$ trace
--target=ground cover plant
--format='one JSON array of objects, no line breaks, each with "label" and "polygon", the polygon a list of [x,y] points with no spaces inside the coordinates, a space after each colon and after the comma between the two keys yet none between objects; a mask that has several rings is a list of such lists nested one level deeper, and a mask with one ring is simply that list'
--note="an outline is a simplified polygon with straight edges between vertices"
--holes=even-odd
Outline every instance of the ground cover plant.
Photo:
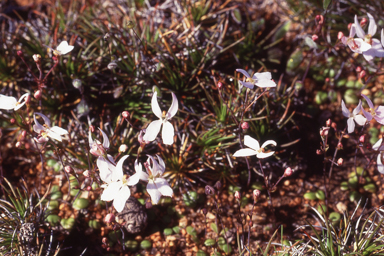
[{"label": "ground cover plant", "polygon": [[30,2],[1,2],[0,113],[0,174],[1,181],[0,218],[0,254],[8,255],[384,255],[383,240],[383,127],[382,58],[384,54],[384,22],[381,16],[384,6],[380,1],[360,3],[353,0],[293,1],[74,1]]}]

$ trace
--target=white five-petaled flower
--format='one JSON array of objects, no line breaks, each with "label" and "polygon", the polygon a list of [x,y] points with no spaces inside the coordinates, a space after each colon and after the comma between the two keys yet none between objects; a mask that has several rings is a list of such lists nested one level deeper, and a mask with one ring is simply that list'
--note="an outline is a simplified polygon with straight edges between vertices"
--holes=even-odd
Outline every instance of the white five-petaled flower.
[{"label": "white five-petaled flower", "polygon": [[11,110],[13,110],[12,109],[16,111],[23,106],[27,102],[25,101],[29,94],[30,93],[26,93],[22,95],[18,101],[17,100],[17,99],[11,96],[0,95],[0,109]]},{"label": "white five-petaled flower", "polygon": [[105,184],[101,186],[105,188],[101,196],[101,200],[106,201],[113,201],[113,205],[115,209],[119,212],[123,210],[126,202],[130,196],[131,192],[128,186],[135,185],[137,183],[132,182],[130,178],[127,179],[124,175],[123,170],[123,163],[128,156],[126,155],[121,158],[113,169],[110,180]]},{"label": "white five-petaled flower", "polygon": [[145,142],[146,141],[153,141],[156,137],[160,131],[162,125],[163,126],[162,131],[162,139],[164,144],[171,145],[173,144],[174,136],[174,128],[168,120],[170,120],[177,113],[178,109],[178,102],[175,94],[172,92],[172,103],[167,113],[161,111],[157,99],[157,94],[156,90],[153,94],[151,102],[151,106],[153,113],[160,119],[158,120],[152,121],[146,129],[146,132],[143,138]]},{"label": "white five-petaled flower", "polygon": [[376,142],[372,147],[375,151],[379,151],[379,153],[377,157],[377,167],[379,172],[383,174],[384,174],[384,166],[381,159],[382,159],[382,155],[384,150],[384,145],[382,145],[382,140],[383,140],[382,138]]},{"label": "white five-petaled flower", "polygon": [[[62,140],[62,136],[68,134],[68,131],[60,127],[56,126],[51,127],[51,125],[50,121],[47,116],[41,113],[34,113],[34,119],[35,125],[34,123],[33,128],[35,132],[40,134],[43,138],[47,139],[47,137],[57,140],[61,142]],[[44,121],[44,125],[41,125],[37,120],[35,115],[39,115]]]},{"label": "white five-petaled flower", "polygon": [[57,56],[64,55],[70,52],[74,49],[74,46],[69,45],[67,41],[63,41],[57,46],[56,50],[53,50],[53,54]]},{"label": "white five-petaled flower", "polygon": [[359,114],[361,110],[362,106],[361,100],[359,100],[359,104],[358,105],[352,112],[352,113],[349,111],[345,105],[344,101],[342,99],[342,112],[344,116],[348,118],[347,123],[348,129],[348,133],[352,133],[354,131],[355,125],[354,121],[358,124],[362,126],[363,125],[366,123],[366,118],[363,116]]},{"label": "white five-petaled flower", "polygon": [[351,50],[352,51],[361,54],[364,52],[368,51],[372,46],[364,41],[363,39],[359,38],[354,38],[354,37],[356,33],[356,25],[354,24],[352,24],[350,30],[350,32],[349,37],[342,36],[341,40],[344,45],[348,45]]},{"label": "white five-petaled flower", "polygon": [[[147,172],[143,171],[141,163],[138,163],[136,159],[135,163],[135,167],[136,173],[130,177],[131,182],[135,184],[140,180],[147,181],[148,183],[146,189],[152,200],[152,204],[157,204],[162,196],[172,197],[173,191],[166,179],[162,177],[164,173],[165,169],[165,164],[161,157],[157,155],[158,163],[152,156],[148,156],[148,159],[145,165]],[[150,161],[152,163],[152,167],[151,165]]]},{"label": "white five-petaled flower", "polygon": [[380,106],[375,109],[373,104],[372,102],[366,95],[362,94],[361,94],[365,99],[367,102],[369,106],[369,112],[366,112],[363,107],[362,110],[364,114],[364,115],[367,119],[368,123],[369,122],[374,118],[378,122],[384,125],[384,106]]},{"label": "white five-petaled flower", "polygon": [[275,141],[271,140],[267,140],[267,141],[263,143],[261,147],[260,146],[259,142],[255,139],[245,134],[244,139],[244,143],[248,148],[241,149],[235,152],[233,156],[238,157],[243,157],[256,155],[257,158],[266,158],[274,154],[275,151],[264,153],[264,148],[268,145],[272,145],[276,146],[277,145]]},{"label": "white five-petaled flower", "polygon": [[371,48],[365,51],[363,51],[363,55],[367,61],[372,61],[374,57],[384,57],[384,50],[379,39],[373,38],[372,37],[376,34],[377,28],[376,22],[371,14],[367,13],[369,20],[368,32],[367,35],[361,27],[359,21],[358,23],[357,15],[355,15],[354,21],[355,21],[354,25],[356,26],[356,33],[358,37],[364,40],[364,41],[372,46]]},{"label": "white five-petaled flower", "polygon": [[246,80],[245,82],[241,81],[239,81],[240,84],[250,89],[253,89],[255,85],[262,88],[272,87],[276,87],[276,84],[272,79],[271,73],[269,72],[256,73],[251,77],[245,70],[241,69],[236,69],[236,71],[242,73],[245,77],[246,75]]}]

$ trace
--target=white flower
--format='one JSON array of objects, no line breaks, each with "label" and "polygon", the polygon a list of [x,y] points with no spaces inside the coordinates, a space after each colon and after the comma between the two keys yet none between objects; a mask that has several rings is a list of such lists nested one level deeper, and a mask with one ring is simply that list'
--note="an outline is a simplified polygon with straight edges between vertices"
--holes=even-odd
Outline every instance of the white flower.
[{"label": "white flower", "polygon": [[239,83],[248,88],[253,89],[255,85],[262,88],[272,87],[276,87],[276,84],[272,79],[271,73],[269,72],[255,73],[252,78],[250,76],[245,70],[241,69],[236,69],[236,71],[241,73],[248,78],[246,80],[245,82],[239,81]]},{"label": "white flower", "polygon": [[367,13],[369,20],[368,32],[366,35],[363,29],[361,27],[359,21],[358,23],[357,15],[355,15],[354,21],[355,21],[354,25],[356,26],[356,33],[358,37],[364,40],[364,41],[372,46],[369,50],[365,51],[363,51],[363,55],[367,61],[372,61],[374,57],[384,57],[384,50],[379,39],[373,38],[372,37],[376,34],[377,28],[376,22],[371,14]]},{"label": "white flower", "polygon": [[128,186],[131,186],[137,184],[132,182],[124,176],[123,169],[123,163],[128,156],[126,155],[121,158],[113,169],[111,175],[111,180],[105,184],[101,186],[105,188],[101,196],[101,200],[106,201],[113,201],[113,205],[115,209],[119,212],[123,210],[126,202],[130,196],[130,190]]},{"label": "white flower", "polygon": [[241,149],[235,152],[236,153],[232,156],[239,157],[243,157],[256,155],[257,158],[265,158],[270,156],[274,154],[275,151],[267,152],[269,153],[264,153],[264,148],[268,145],[272,145],[276,146],[276,142],[272,140],[267,140],[267,141],[263,143],[261,147],[260,146],[259,142],[253,138],[245,134],[244,139],[244,144],[250,148]]},{"label": "white flower", "polygon": [[26,93],[22,95],[18,101],[17,100],[17,99],[11,96],[0,95],[0,109],[11,110],[13,110],[12,109],[16,111],[20,108],[26,103],[25,99],[29,94],[30,93]]},{"label": "white flower", "polygon": [[101,169],[102,170],[108,170],[108,166],[112,163],[114,164],[113,158],[109,155],[107,155],[106,150],[108,150],[110,145],[108,136],[99,128],[100,132],[102,133],[103,139],[103,143],[102,143],[98,140],[93,140],[91,131],[89,131],[89,139],[90,153],[95,156],[98,157],[97,161],[97,165],[100,171],[100,176],[105,176],[108,174],[102,173]]},{"label": "white flower", "polygon": [[74,47],[75,46],[68,45],[68,42],[67,41],[63,41],[57,46],[56,50],[53,50],[53,54],[57,56],[64,55],[72,51]]},{"label": "white flower", "polygon": [[371,148],[377,151],[381,151],[380,152],[377,157],[377,167],[379,172],[383,174],[384,174],[384,166],[381,159],[384,149],[384,145],[382,145],[382,138],[376,142]]},{"label": "white flower", "polygon": [[[148,159],[145,165],[148,172],[149,173],[143,172],[141,164],[135,161],[135,167],[136,173],[130,177],[131,182],[135,184],[140,180],[147,181],[148,183],[146,189],[152,200],[152,204],[157,204],[162,196],[172,197],[173,191],[166,179],[162,178],[165,170],[165,164],[159,155],[157,157],[159,162],[156,161],[152,156],[148,156]],[[152,168],[150,163],[152,160]]]},{"label": "white flower", "polygon": [[348,118],[347,123],[348,129],[348,133],[352,133],[354,131],[355,125],[354,121],[358,124],[362,126],[363,125],[366,123],[366,118],[363,116],[359,114],[361,110],[361,106],[362,104],[360,99],[359,102],[358,106],[354,109],[352,113],[349,111],[345,105],[344,101],[342,99],[342,112],[344,116]]},{"label": "white flower", "polygon": [[152,121],[146,129],[146,132],[143,138],[145,142],[146,141],[153,141],[156,137],[160,131],[162,125],[163,125],[162,132],[162,139],[164,144],[171,145],[173,144],[174,134],[174,128],[168,120],[170,120],[177,113],[178,109],[178,102],[175,94],[172,92],[172,103],[167,113],[163,115],[158,103],[157,98],[157,94],[156,90],[153,94],[151,102],[151,106],[153,113],[160,119],[158,120]]},{"label": "white flower", "polygon": [[373,118],[378,122],[381,124],[384,124],[384,106],[380,106],[375,109],[373,104],[372,102],[366,95],[362,94],[361,94],[366,100],[369,106],[369,112],[366,112],[363,107],[362,109],[363,113],[369,123]]},{"label": "white flower", "polygon": [[[50,137],[51,138],[57,140],[61,142],[62,140],[62,136],[68,134],[68,131],[64,129],[57,126],[51,127],[51,125],[50,121],[46,115],[39,113],[34,113],[34,120],[35,124],[33,126],[34,131],[39,134],[44,138]],[[43,118],[45,124],[43,125],[42,125],[37,121],[36,116],[37,115],[38,115]]]},{"label": "white flower", "polygon": [[350,32],[349,37],[342,36],[341,40],[344,45],[348,45],[351,50],[352,51],[361,54],[366,51],[370,49],[372,46],[364,41],[363,39],[359,38],[354,38],[354,37],[356,33],[356,25],[354,24],[352,24],[350,30]]}]

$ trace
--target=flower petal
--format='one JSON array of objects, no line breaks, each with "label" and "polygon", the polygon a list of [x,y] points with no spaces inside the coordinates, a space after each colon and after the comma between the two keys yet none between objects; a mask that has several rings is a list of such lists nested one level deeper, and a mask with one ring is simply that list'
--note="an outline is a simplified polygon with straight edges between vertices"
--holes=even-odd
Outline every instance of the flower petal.
[{"label": "flower petal", "polygon": [[162,122],[162,120],[154,120],[156,121],[152,121],[146,129],[146,133],[144,134],[143,139],[146,141],[151,141],[155,140],[161,128]]},{"label": "flower petal", "polygon": [[110,145],[109,139],[106,133],[104,133],[102,129],[99,128],[100,132],[102,133],[103,139],[103,147],[106,149],[108,149]]},{"label": "flower petal", "polygon": [[257,86],[261,88],[263,88],[276,87],[276,83],[274,81],[270,80],[269,80],[264,79],[259,81],[256,83],[256,87]]},{"label": "flower petal", "polygon": [[361,126],[365,125],[365,124],[367,120],[364,116],[360,115],[356,115],[354,118],[355,122]]},{"label": "flower petal", "polygon": [[263,72],[259,73],[255,73],[253,77],[254,79],[256,78],[258,80],[271,80],[272,78],[271,73],[269,72]]},{"label": "flower petal", "polygon": [[91,131],[89,129],[89,137],[88,135],[89,143],[89,147],[92,148],[94,141],[93,140]]},{"label": "flower petal", "polygon": [[162,112],[159,106],[157,98],[157,92],[156,90],[153,94],[151,101],[151,107],[154,114],[160,119],[162,119]]},{"label": "flower petal", "polygon": [[109,184],[104,190],[101,196],[101,200],[106,201],[110,201],[115,199],[115,197],[119,196],[118,193],[122,186],[122,182],[120,181],[116,181],[118,182],[113,182],[109,183]]},{"label": "flower petal", "polygon": [[262,158],[260,159],[266,158],[274,154],[276,152],[274,151],[270,152],[268,152],[266,153],[262,152],[257,154],[256,157],[258,158]]},{"label": "flower petal", "polygon": [[359,21],[358,23],[357,15],[355,15],[354,19],[355,23],[356,33],[359,38],[364,39],[365,37],[365,33],[363,29],[361,27]]},{"label": "flower petal", "polygon": [[351,114],[349,110],[347,108],[343,100],[342,101],[342,105],[341,103],[342,107],[342,112],[345,117],[349,118]]},{"label": "flower petal", "polygon": [[175,116],[178,110],[178,101],[176,96],[172,91],[172,103],[167,113],[166,118],[168,120],[172,118],[174,116]]},{"label": "flower petal", "polygon": [[58,141],[62,142],[62,138],[61,135],[55,132],[50,129],[46,129],[47,136]]},{"label": "flower petal", "polygon": [[111,155],[107,155],[107,156],[109,160],[106,160],[104,157],[100,156],[98,158],[96,162],[99,170],[99,173],[101,180],[107,183],[110,183],[112,180],[112,175],[115,169],[114,161],[112,156]]},{"label": "flower petal", "polygon": [[244,138],[244,145],[245,145],[256,151],[260,149],[260,145],[258,141],[250,136],[249,135],[245,135]]},{"label": "flower petal", "polygon": [[155,183],[159,192],[162,194],[160,195],[171,197],[173,196],[173,191],[166,179],[162,178],[156,178]]},{"label": "flower petal", "polygon": [[74,46],[68,45],[68,42],[66,41],[62,41],[56,49],[58,52],[59,50],[60,55],[64,55],[68,53],[73,50]]},{"label": "flower petal", "polygon": [[382,140],[384,140],[382,138],[378,140],[372,147],[373,150],[378,151],[382,144]]},{"label": "flower petal", "polygon": [[239,83],[243,86],[248,87],[246,88],[253,89],[254,87],[254,83],[249,82],[245,82],[239,81]]},{"label": "flower petal", "polygon": [[36,112],[36,113],[33,114],[36,115],[34,114],[38,115],[43,119],[45,124],[49,127],[51,127],[51,123],[48,117],[41,113]]},{"label": "flower petal", "polygon": [[165,168],[165,164],[162,158],[158,155],[157,154],[158,161],[161,168],[162,170],[163,168],[162,174],[164,172]]},{"label": "flower petal", "polygon": [[354,132],[355,126],[355,124],[352,117],[350,118],[348,118],[347,123],[348,129],[348,133],[350,133]]},{"label": "flower petal", "polygon": [[9,110],[11,110],[15,108],[17,101],[17,99],[13,97],[10,96],[0,95],[0,109]]},{"label": "flower petal", "polygon": [[373,109],[374,107],[374,106],[372,102],[366,95],[362,94],[360,95],[363,96],[367,102],[368,106]]},{"label": "flower petal", "polygon": [[384,29],[382,29],[381,34],[381,43],[384,48]]},{"label": "flower petal", "polygon": [[249,148],[244,148],[246,149],[241,149],[237,151],[232,155],[235,157],[241,157],[252,156],[257,154],[257,151],[254,150]]},{"label": "flower petal", "polygon": [[355,24],[352,24],[350,30],[349,38],[354,38],[356,33],[356,28]]},{"label": "flower petal", "polygon": [[57,126],[54,126],[50,128],[51,131],[60,135],[64,135],[68,134],[68,131],[62,128]]},{"label": "flower petal", "polygon": [[136,172],[135,174],[129,177],[127,184],[130,186],[136,185],[139,181],[139,180],[148,181],[148,174],[144,172],[143,172],[141,163],[138,163],[137,159],[136,161],[135,159],[135,164],[134,164]]},{"label": "flower petal", "polygon": [[369,123],[372,119],[373,118],[371,114],[363,109],[362,110],[362,111],[364,115],[367,119],[367,120]]},{"label": "flower petal", "polygon": [[119,212],[120,212],[124,209],[126,202],[129,198],[131,194],[130,190],[128,186],[123,186],[118,192],[117,196],[115,196],[113,203],[114,208]]},{"label": "flower petal", "polygon": [[384,166],[381,159],[382,155],[383,154],[378,154],[377,159],[377,165],[378,171],[382,174],[384,174]]},{"label": "flower petal", "polygon": [[122,180],[124,174],[123,173],[123,165],[124,161],[128,158],[129,155],[125,155],[117,162],[116,166],[112,172],[112,181]]},{"label": "flower petal", "polygon": [[367,13],[368,18],[369,16],[369,21],[368,34],[372,36],[374,36],[375,35],[377,30],[377,26],[374,18],[370,13]]},{"label": "flower petal", "polygon": [[275,146],[278,144],[274,141],[272,140],[268,140],[266,141],[262,144],[261,148],[265,148],[267,145],[271,145]]},{"label": "flower petal", "polygon": [[360,113],[362,104],[361,100],[359,100],[359,102],[356,108],[353,110],[352,115],[354,116]]},{"label": "flower petal", "polygon": [[172,145],[174,141],[174,128],[172,124],[170,122],[166,121],[163,123],[162,134],[163,143],[167,145]]},{"label": "flower petal", "polygon": [[251,78],[249,74],[247,74],[249,73],[242,69],[236,69],[236,71],[241,73],[248,78]]},{"label": "flower petal", "polygon": [[149,181],[146,188],[149,195],[150,195],[153,204],[157,204],[160,199],[161,195],[160,190],[159,192],[156,186],[153,182],[154,181]]}]

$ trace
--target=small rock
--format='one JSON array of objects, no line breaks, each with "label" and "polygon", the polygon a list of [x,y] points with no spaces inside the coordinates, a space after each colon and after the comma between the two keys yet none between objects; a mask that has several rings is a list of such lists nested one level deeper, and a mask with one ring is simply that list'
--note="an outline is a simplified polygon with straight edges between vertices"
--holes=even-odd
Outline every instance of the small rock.
[{"label": "small rock", "polygon": [[122,212],[117,215],[118,218],[124,220],[124,224],[123,224],[127,232],[133,234],[139,233],[143,231],[147,225],[147,214],[145,209],[143,205],[140,204],[137,199],[131,196],[127,201],[124,208]]}]

